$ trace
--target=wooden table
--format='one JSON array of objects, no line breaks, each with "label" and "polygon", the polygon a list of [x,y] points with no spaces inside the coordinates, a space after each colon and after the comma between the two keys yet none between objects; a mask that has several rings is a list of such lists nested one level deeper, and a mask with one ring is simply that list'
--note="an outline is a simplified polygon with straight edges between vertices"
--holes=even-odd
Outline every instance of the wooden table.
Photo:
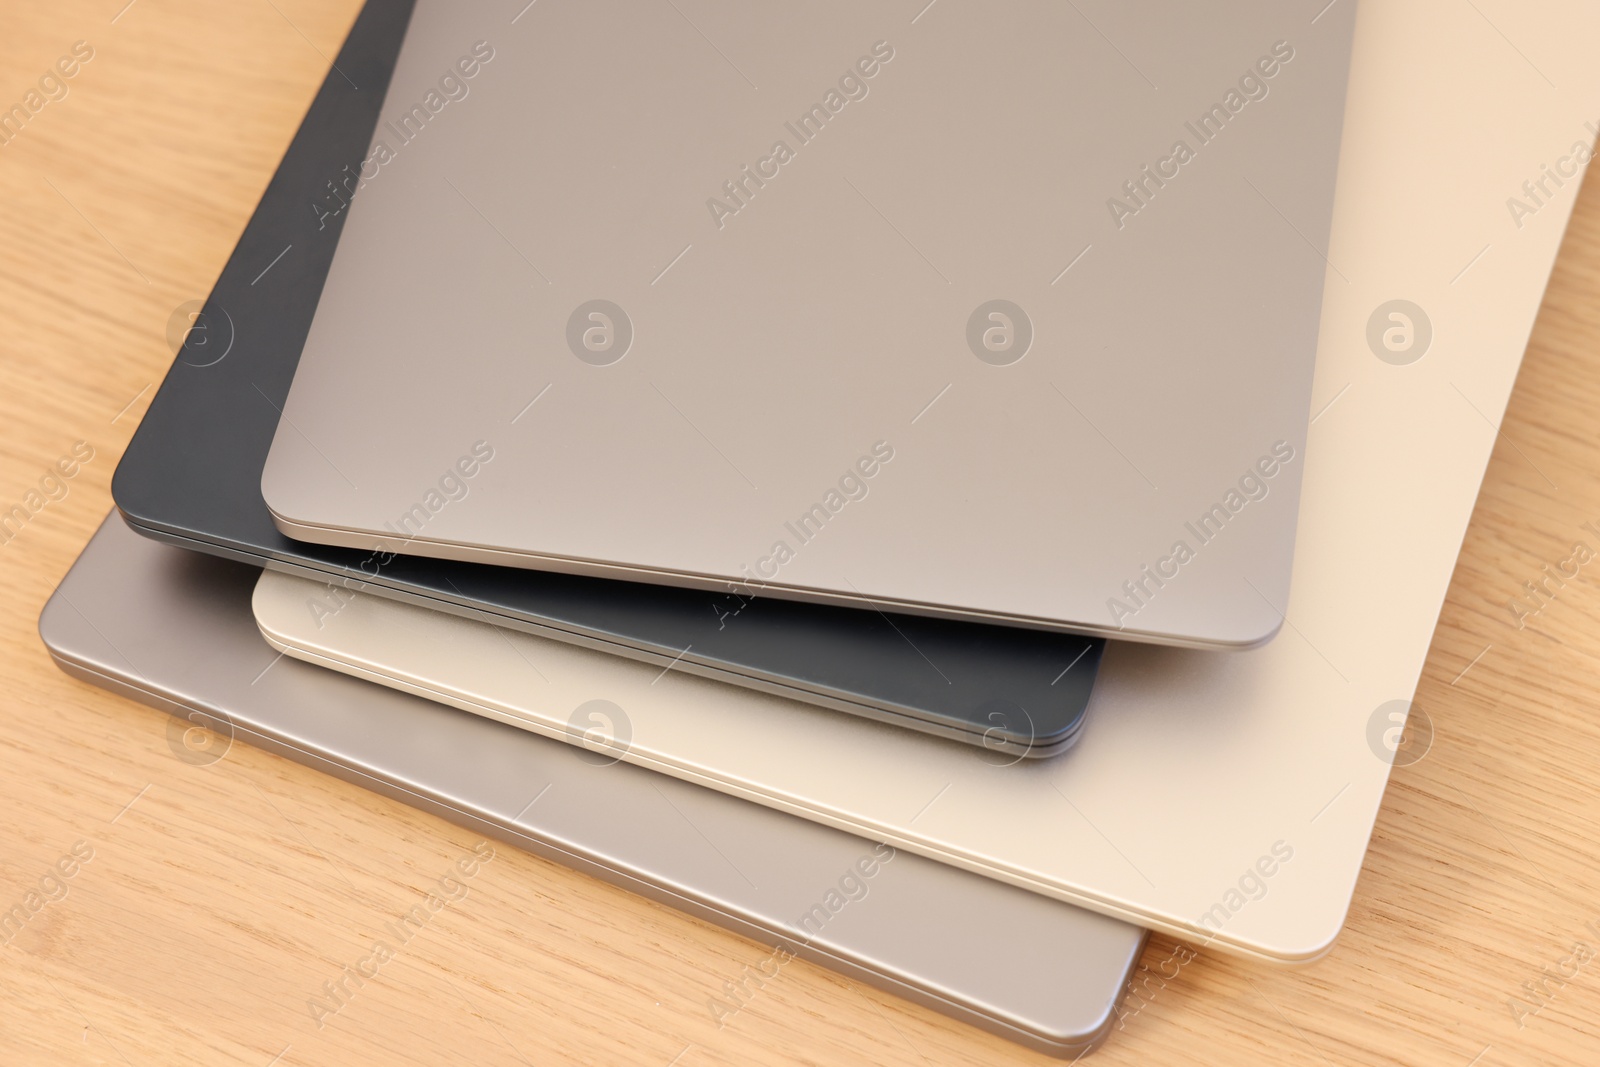
[{"label": "wooden table", "polygon": [[[40,607],[110,505],[110,475],[172,354],[168,324],[176,308],[208,293],[355,14],[358,0],[132,0],[60,0],[29,6],[14,0],[0,17],[0,106],[19,98],[81,40],[93,53],[0,153],[0,512],[19,500],[81,440],[95,455],[0,553],[0,911],[10,907],[80,841],[93,855],[0,955],[0,1063],[176,1064],[519,1063],[524,1062],[985,1064],[1050,1061],[810,965],[795,963],[721,1031],[706,1010],[708,997],[769,949],[507,847],[474,879],[469,900],[442,915],[320,1029],[306,1000],[365,950],[373,930],[416,900],[477,838],[440,820],[244,745],[205,769],[172,758],[163,715],[68,679],[54,668],[33,630]],[[1509,1065],[1600,1062],[1600,571],[1588,569],[1521,630],[1506,602],[1579,539],[1600,545],[1580,524],[1600,517],[1600,181],[1579,201],[1442,615],[1418,697],[1438,730],[1429,756],[1394,773],[1342,942],[1318,965],[1289,971],[1204,955],[1164,982],[1174,943],[1152,940],[1138,998],[1094,1063]]]}]

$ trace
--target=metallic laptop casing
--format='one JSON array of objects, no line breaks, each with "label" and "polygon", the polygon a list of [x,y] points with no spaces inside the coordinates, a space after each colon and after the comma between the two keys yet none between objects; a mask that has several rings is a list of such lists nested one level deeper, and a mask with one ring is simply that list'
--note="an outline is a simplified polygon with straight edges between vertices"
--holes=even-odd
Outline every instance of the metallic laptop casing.
[{"label": "metallic laptop casing", "polygon": [[[1207,648],[1248,648],[1274,635],[1288,590],[1356,0],[1317,9],[1280,0],[945,4],[923,10],[831,0],[794,8],[716,0],[642,6],[617,0],[538,6],[509,26],[499,0],[420,0],[260,484],[281,531],[300,540],[588,575]],[[465,58],[477,73],[437,107],[442,75]],[[474,472],[451,496],[441,486],[463,458]]]},{"label": "metallic laptop casing", "polygon": [[[259,637],[248,604],[257,569],[159,544],[131,532],[114,514],[103,524],[43,611],[39,632],[60,666],[70,674],[176,715],[172,733],[177,738],[189,721],[295,760],[659,901],[1052,1055],[1080,1055],[1115,1024],[1114,1007],[1143,948],[1145,931],[903,852],[874,867],[865,894],[820,923],[803,920],[861,858],[878,856],[875,843],[478,718],[276,655]],[[973,922],[973,916],[1007,916],[1003,923]]]}]

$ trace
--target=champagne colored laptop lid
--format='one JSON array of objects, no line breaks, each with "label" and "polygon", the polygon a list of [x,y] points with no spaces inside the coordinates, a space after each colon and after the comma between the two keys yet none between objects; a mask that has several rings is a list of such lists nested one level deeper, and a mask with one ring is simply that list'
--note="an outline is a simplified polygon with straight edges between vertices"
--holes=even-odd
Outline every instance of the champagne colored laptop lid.
[{"label": "champagne colored laptop lid", "polygon": [[[406,35],[409,2],[376,0],[363,10],[224,270],[117,468],[112,491],[125,520],[148,537],[257,564],[297,571],[636,658],[663,670],[668,666],[965,741],[989,750],[1033,757],[1061,752],[1080,730],[1104,642],[1095,638],[779,600],[746,589],[720,593],[328,547],[290,540],[275,528],[259,493],[261,472],[343,222],[328,183],[363,152],[379,119],[383,90]],[[457,473],[442,491],[460,497],[477,483]]]},{"label": "champagne colored laptop lid", "polygon": [[[1542,5],[1514,51],[1469,7],[1433,3],[1363,6],[1357,37],[1328,288],[1294,586],[1281,638],[1251,652],[1221,653],[1110,644],[1082,740],[1062,758],[997,767],[983,752],[717,687],[672,671],[655,683],[633,664],[581,664],[546,643],[371,598],[357,598],[319,631],[305,604],[320,588],[267,574],[254,599],[258,622],[280,645],[492,715],[567,715],[574,695],[616,704],[632,723],[631,755],[676,774],[1138,923],[1270,961],[1307,961],[1328,950],[1342,926],[1448,581],[1593,138],[1585,126],[1600,105],[1600,71],[1578,43],[1600,34],[1600,10],[1577,4]],[[1553,174],[1536,214],[1508,212],[1506,197],[1546,164]],[[1426,185],[1396,184],[1396,175],[1434,174]]]},{"label": "champagne colored laptop lid", "polygon": [[[71,674],[175,714],[169,735],[180,757],[214,762],[226,749],[186,747],[184,734],[194,723],[289,757],[770,944],[786,946],[807,958],[1044,1052],[1076,1056],[1110,1031],[1113,1009],[1144,944],[1143,930],[847,834],[292,660],[277,662],[250,618],[249,597],[259,571],[245,565],[155,543],[133,533],[114,514],[103,524],[43,611],[39,631],[59,664]],[[971,922],[974,916],[1007,915],[1007,923]]]},{"label": "champagne colored laptop lid", "polygon": [[509,26],[499,1],[421,0],[349,207],[339,195],[310,207],[349,216],[260,484],[281,531],[303,540],[440,557],[1203,647],[1251,647],[1275,634],[1288,588],[1355,4],[1246,0],[1216,6],[1165,0],[887,6],[832,0],[796,8],[730,2],[540,4]]}]

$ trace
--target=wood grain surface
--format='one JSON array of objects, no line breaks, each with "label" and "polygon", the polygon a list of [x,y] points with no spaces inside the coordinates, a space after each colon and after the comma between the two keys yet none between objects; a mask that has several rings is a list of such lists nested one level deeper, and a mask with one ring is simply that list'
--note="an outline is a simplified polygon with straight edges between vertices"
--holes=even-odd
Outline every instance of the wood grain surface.
[{"label": "wood grain surface", "polygon": [[[78,847],[66,889],[0,951],[0,1064],[643,1063],[1003,1064],[1051,1061],[808,964],[794,963],[721,1030],[706,1001],[768,948],[504,846],[472,881],[470,898],[446,911],[319,1028],[306,1003],[477,841],[474,834],[245,745],[204,769],[172,758],[163,715],[69,679],[55,669],[34,632],[38,611],[110,505],[110,475],[173,352],[167,336],[173,311],[208,292],[348,29],[358,0],[54,0],[46,4],[0,5],[0,108],[22,98],[81,40],[94,54],[0,151],[0,512],[21,501],[79,440],[94,454],[0,551],[0,910],[19,902]],[[1590,182],[1577,207],[1471,526],[1417,696],[1436,729],[1427,757],[1394,773],[1342,941],[1321,963],[1283,970],[1203,954],[1182,966],[1170,939],[1153,939],[1119,1027],[1093,1063],[1588,1065],[1600,1060],[1600,938],[1600,562],[1588,567],[1521,629],[1507,602],[1582,541],[1600,548],[1600,477],[1600,180]]]}]

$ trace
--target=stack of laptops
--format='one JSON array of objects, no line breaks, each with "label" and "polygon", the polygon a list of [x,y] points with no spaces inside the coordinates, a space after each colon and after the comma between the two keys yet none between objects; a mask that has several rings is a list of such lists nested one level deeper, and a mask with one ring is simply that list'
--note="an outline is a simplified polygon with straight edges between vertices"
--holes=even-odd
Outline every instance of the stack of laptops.
[{"label": "stack of laptops", "polygon": [[[1397,656],[1352,677],[1366,589],[1340,542],[1381,572],[1414,547],[1449,570],[1487,449],[1440,443],[1460,485],[1437,523],[1415,520],[1381,548],[1361,514],[1337,514],[1350,484],[1405,488],[1376,453],[1308,439],[1325,283],[1333,301],[1336,175],[1356,167],[1344,117],[1357,5],[1227,4],[930,6],[917,14],[833,1],[788,13],[726,4],[714,12],[605,2],[506,9],[483,0],[369,0],[116,472],[116,507],[46,609],[40,629],[63,668],[173,712],[176,750],[205,762],[218,735],[264,746],[693,912],[1040,1050],[1078,1056],[1108,1033],[1149,928],[1265,962],[1305,962],[1328,950],[1343,920],[1391,760],[1367,744],[1369,714],[1413,685],[1433,613],[1405,617]],[[1415,343],[1415,313],[1398,303],[1379,328],[1390,355]],[[1338,432],[1392,446],[1401,427],[1358,425]]]}]

